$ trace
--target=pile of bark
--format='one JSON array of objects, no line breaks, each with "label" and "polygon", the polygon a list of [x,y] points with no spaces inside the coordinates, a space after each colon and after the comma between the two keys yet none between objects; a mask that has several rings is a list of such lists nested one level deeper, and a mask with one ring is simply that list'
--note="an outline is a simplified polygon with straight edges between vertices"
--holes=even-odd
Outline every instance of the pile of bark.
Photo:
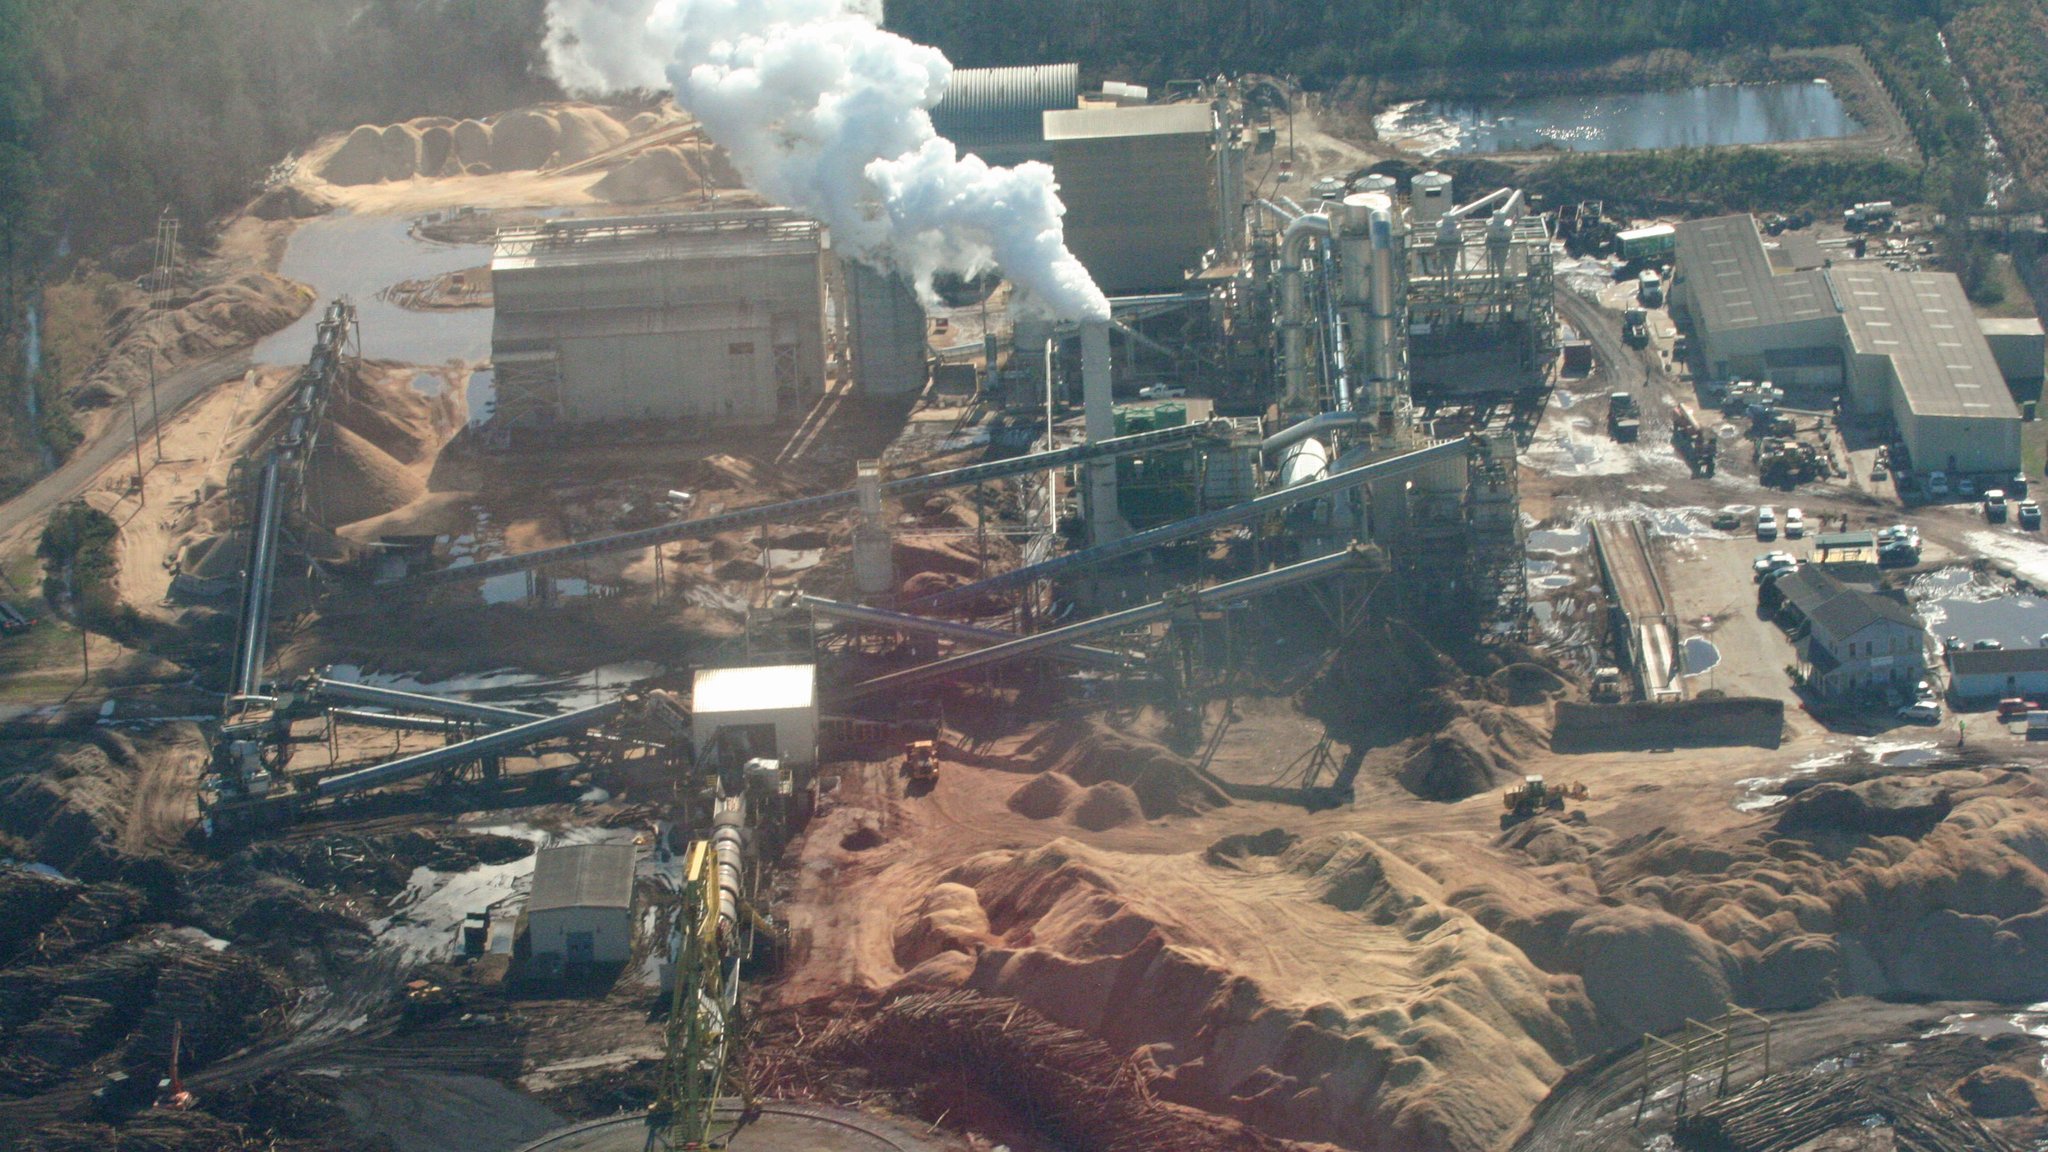
[{"label": "pile of bark", "polygon": [[1686,1147],[1727,1152],[1788,1152],[1838,1129],[1869,1125],[1874,1117],[1891,1127],[1896,1148],[1916,1152],[2011,1152],[2013,1147],[1942,1093],[1911,1087],[1902,1077],[1852,1073],[1833,1069],[1783,1073],[1767,1077],[1743,1092],[1721,1099],[1680,1120],[1675,1131]]}]

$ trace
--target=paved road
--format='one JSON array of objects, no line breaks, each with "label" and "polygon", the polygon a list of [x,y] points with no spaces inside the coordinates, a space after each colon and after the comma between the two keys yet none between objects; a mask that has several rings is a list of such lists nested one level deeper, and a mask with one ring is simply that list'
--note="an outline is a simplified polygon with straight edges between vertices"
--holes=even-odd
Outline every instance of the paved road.
[{"label": "paved road", "polygon": [[[61,467],[0,506],[0,539],[8,538],[47,515],[56,506],[81,494],[108,465],[131,450],[132,436],[128,420],[115,419],[95,441],[84,446]],[[161,418],[166,421],[210,387],[242,376],[251,365],[253,346],[192,363],[159,379],[157,389]],[[147,394],[137,397],[146,404]]]}]

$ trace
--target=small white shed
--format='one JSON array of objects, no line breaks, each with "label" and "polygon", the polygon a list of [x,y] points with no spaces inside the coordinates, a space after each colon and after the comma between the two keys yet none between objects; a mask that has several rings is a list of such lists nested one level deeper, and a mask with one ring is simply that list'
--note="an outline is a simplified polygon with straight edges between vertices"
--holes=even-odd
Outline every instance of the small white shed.
[{"label": "small white shed", "polygon": [[542,972],[555,972],[570,968],[626,963],[631,957],[633,888],[636,850],[631,844],[588,844],[540,850],[536,857],[532,888],[527,905],[527,932],[533,964]]}]

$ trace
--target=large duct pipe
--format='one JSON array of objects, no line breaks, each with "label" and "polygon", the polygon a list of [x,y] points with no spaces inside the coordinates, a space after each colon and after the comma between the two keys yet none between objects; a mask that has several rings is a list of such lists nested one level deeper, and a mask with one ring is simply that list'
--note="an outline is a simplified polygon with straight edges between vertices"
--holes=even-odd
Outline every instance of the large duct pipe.
[{"label": "large duct pipe", "polygon": [[1281,317],[1285,366],[1285,402],[1298,407],[1309,403],[1306,331],[1309,320],[1303,281],[1303,264],[1308,243],[1317,238],[1327,239],[1333,234],[1329,216],[1319,213],[1299,216],[1288,224],[1283,234],[1281,253]]},{"label": "large duct pipe", "polygon": [[1371,413],[1363,411],[1341,411],[1320,414],[1306,419],[1267,437],[1261,443],[1262,455],[1269,456],[1311,436],[1316,436],[1331,429],[1369,424],[1373,418]]},{"label": "large duct pipe", "polygon": [[712,817],[713,827],[709,839],[715,863],[718,892],[718,930],[721,941],[731,941],[739,925],[744,876],[745,802],[744,797],[734,796],[718,799]]},{"label": "large duct pipe", "polygon": [[[1092,321],[1084,324],[1082,331],[1082,364],[1084,420],[1088,443],[1098,443],[1115,437],[1109,321]],[[1112,459],[1089,463],[1087,470],[1088,514],[1092,541],[1099,544],[1112,542],[1128,534],[1118,507],[1116,465]]]}]

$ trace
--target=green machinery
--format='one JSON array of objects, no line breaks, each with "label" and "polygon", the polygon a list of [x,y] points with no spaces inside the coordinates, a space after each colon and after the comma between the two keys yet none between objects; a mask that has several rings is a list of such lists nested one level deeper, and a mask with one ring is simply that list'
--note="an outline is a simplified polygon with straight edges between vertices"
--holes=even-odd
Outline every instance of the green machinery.
[{"label": "green machinery", "polygon": [[[739,840],[737,827],[724,823],[714,829],[712,840],[692,842],[686,854],[682,897],[673,952],[672,995],[666,1037],[666,1050],[655,1101],[649,1112],[647,1152],[681,1152],[721,1147],[714,1135],[717,1105],[737,1050],[739,977]],[[736,1076],[747,1112],[754,1104],[742,1078]]]}]

